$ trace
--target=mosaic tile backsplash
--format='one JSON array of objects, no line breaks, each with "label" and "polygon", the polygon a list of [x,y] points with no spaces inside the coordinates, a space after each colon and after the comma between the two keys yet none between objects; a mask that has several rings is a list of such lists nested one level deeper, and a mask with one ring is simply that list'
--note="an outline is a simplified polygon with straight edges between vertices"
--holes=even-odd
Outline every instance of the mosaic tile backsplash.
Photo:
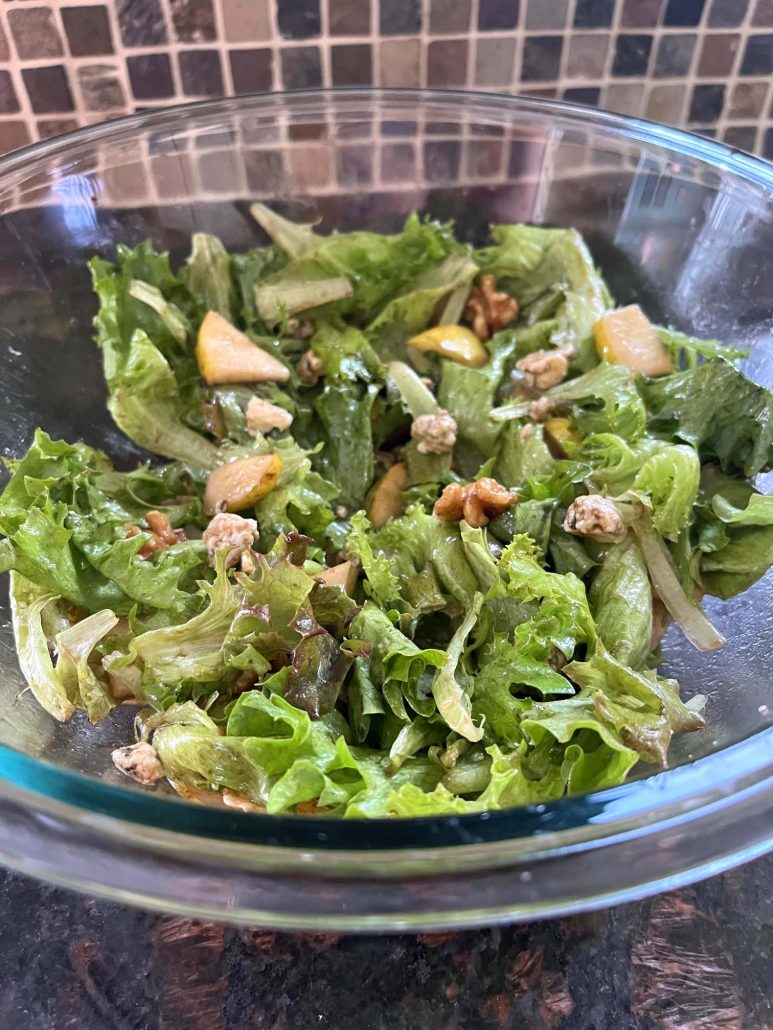
[{"label": "mosaic tile backsplash", "polygon": [[263,0],[81,0],[77,3],[6,0],[0,4],[0,151],[9,151],[32,141],[131,112],[189,100],[256,91],[358,85],[460,87],[561,98],[687,127],[773,159],[773,0]]}]

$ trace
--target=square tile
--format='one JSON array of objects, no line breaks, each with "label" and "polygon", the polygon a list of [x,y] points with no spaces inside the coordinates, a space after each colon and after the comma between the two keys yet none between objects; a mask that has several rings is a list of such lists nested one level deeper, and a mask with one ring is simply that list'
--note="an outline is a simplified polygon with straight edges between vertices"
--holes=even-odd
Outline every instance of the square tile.
[{"label": "square tile", "polygon": [[167,41],[167,33],[160,0],[115,0],[122,42],[126,47],[147,47],[164,45]]},{"label": "square tile", "polygon": [[104,64],[80,66],[77,73],[80,91],[84,107],[90,111],[104,111],[123,107],[126,103],[123,88],[114,65]]},{"label": "square tile", "polygon": [[458,181],[461,157],[461,147],[458,140],[429,140],[424,143],[423,154],[425,179],[431,183],[452,183]]},{"label": "square tile", "polygon": [[689,123],[716,121],[721,115],[724,103],[725,89],[724,84],[712,84],[708,85],[696,85],[693,89],[688,117]]},{"label": "square tile", "polygon": [[52,138],[74,130],[78,128],[78,122],[74,119],[42,119],[37,121],[36,125],[38,137],[42,140]]},{"label": "square tile", "polygon": [[249,190],[260,196],[270,195],[280,191],[286,179],[286,174],[283,153],[277,150],[251,150],[244,152],[243,157],[247,186]]},{"label": "square tile", "polygon": [[736,33],[719,33],[703,36],[697,71],[699,77],[717,78],[731,73],[740,45],[741,36]]},{"label": "square tile", "polygon": [[566,24],[568,8],[568,0],[528,0],[525,26],[527,30],[548,30],[563,29]]},{"label": "square tile", "polygon": [[272,51],[267,48],[258,48],[254,49],[239,49],[231,50],[229,54],[229,60],[234,89],[236,94],[270,90],[273,84],[272,69]]},{"label": "square tile", "polygon": [[299,190],[311,190],[329,185],[332,178],[333,165],[331,151],[326,147],[307,145],[292,148],[289,152],[289,162],[293,188]]},{"label": "square tile", "polygon": [[165,53],[131,56],[126,58],[126,62],[133,95],[136,100],[143,100],[167,99],[175,95],[169,56]]},{"label": "square tile", "polygon": [[36,59],[62,56],[64,51],[58,30],[54,22],[52,9],[45,7],[13,9],[8,11],[7,18],[18,56],[22,59]]},{"label": "square tile", "polygon": [[368,145],[340,147],[336,152],[336,174],[338,185],[352,188],[371,185],[373,175],[374,149]]},{"label": "square tile", "polygon": [[570,102],[592,107],[598,107],[600,96],[600,89],[597,87],[577,87],[575,88],[568,88],[564,90],[562,99]]},{"label": "square tile", "polygon": [[381,180],[385,183],[403,183],[416,181],[417,175],[416,152],[414,143],[389,143],[383,145],[381,149],[380,172]]},{"label": "square tile", "polygon": [[66,69],[61,65],[37,68],[26,68],[22,70],[22,76],[33,112],[38,113],[55,113],[68,112],[74,109],[73,99],[70,91]]},{"label": "square tile", "polygon": [[4,114],[17,113],[20,109],[20,105],[13,84],[10,73],[5,70],[0,70],[0,113]]},{"label": "square tile", "polygon": [[107,7],[99,6],[65,7],[61,9],[61,15],[70,53],[74,56],[95,56],[112,54],[114,50]]},{"label": "square tile", "polygon": [[758,118],[762,113],[768,91],[768,81],[753,82],[741,81],[733,85],[727,112],[729,118],[747,118],[751,119]]},{"label": "square tile", "polygon": [[7,153],[24,146],[31,142],[29,131],[27,125],[21,121],[8,120],[10,121],[0,121],[0,153]]},{"label": "square tile", "polygon": [[184,43],[200,43],[212,41],[216,38],[214,15],[212,4],[212,0],[168,0],[171,12],[174,32],[177,40]]},{"label": "square tile", "polygon": [[271,38],[271,25],[269,15],[269,0],[220,0],[223,21],[224,39],[229,42],[242,42],[265,41]]},{"label": "square tile", "polygon": [[558,78],[563,40],[563,36],[527,36],[524,40],[520,81],[526,82],[533,81],[550,81]]},{"label": "square tile", "polygon": [[413,86],[419,85],[420,77],[420,43],[418,39],[408,39],[406,40],[383,40],[380,45],[380,67],[381,85],[388,87]]},{"label": "square tile", "polygon": [[470,29],[471,7],[471,0],[431,0],[430,13],[430,34],[444,34],[465,33]]},{"label": "square tile", "polygon": [[665,0],[624,0],[620,23],[623,28],[647,28],[657,26],[663,6]]},{"label": "square tile", "polygon": [[569,51],[567,63],[567,77],[571,79],[586,78],[592,80],[597,79],[603,75],[605,67],[610,38],[608,34],[579,34],[571,36],[569,42]]},{"label": "square tile", "polygon": [[203,189],[211,192],[232,195],[238,193],[242,190],[242,176],[243,168],[239,153],[232,150],[221,150],[201,154],[198,159],[199,180]]},{"label": "square tile", "polygon": [[641,115],[644,96],[644,85],[631,83],[611,83],[605,88],[603,106],[608,109],[617,113],[634,116]]},{"label": "square tile", "polygon": [[473,180],[486,180],[499,177],[504,153],[504,144],[502,140],[468,140],[465,145],[464,154],[464,169],[466,176]]},{"label": "square tile", "polygon": [[614,0],[576,0],[574,23],[574,28],[599,28],[611,26],[615,3]]},{"label": "square tile", "polygon": [[[379,0],[380,15],[379,26],[382,35],[408,35],[419,32],[421,25],[421,13],[420,0]],[[370,0],[363,0],[364,3]]]},{"label": "square tile", "polygon": [[322,85],[321,57],[319,49],[316,45],[282,50],[281,55],[281,66],[284,89],[314,88]]},{"label": "square tile", "polygon": [[680,77],[686,76],[689,72],[697,39],[696,34],[672,34],[661,36],[659,43],[655,61],[654,78]]},{"label": "square tile", "polygon": [[169,153],[150,156],[150,177],[154,184],[158,195],[162,199],[174,199],[183,198],[190,195],[193,182],[193,175],[189,156],[183,153]]},{"label": "square tile", "polygon": [[773,127],[766,129],[762,150],[762,155],[769,160],[773,160]]},{"label": "square tile", "polygon": [[697,26],[700,22],[706,0],[668,0],[662,23],[667,26]]},{"label": "square tile", "polygon": [[331,46],[331,60],[332,82],[334,86],[346,86],[369,85],[372,81],[372,49],[370,44],[346,44]]},{"label": "square tile", "polygon": [[708,26],[713,27],[735,27],[741,24],[745,16],[750,0],[713,0],[708,17]]},{"label": "square tile", "polygon": [[10,51],[7,36],[1,22],[0,24],[0,62],[4,62],[10,60]]},{"label": "square tile", "polygon": [[518,0],[479,0],[478,21],[478,30],[483,31],[491,31],[514,28],[518,22],[520,4]]},{"label": "square tile", "polygon": [[475,83],[479,86],[510,86],[513,82],[513,69],[515,54],[516,42],[514,37],[482,37],[477,40],[477,44],[475,68]]},{"label": "square tile", "polygon": [[149,184],[144,163],[138,161],[133,163],[123,163],[103,169],[102,178],[106,199],[122,205],[131,202],[136,202],[148,200]]},{"label": "square tile", "polygon": [[368,35],[370,31],[370,0],[328,0],[328,21],[330,34],[334,36],[353,36]]},{"label": "square tile", "polygon": [[669,124],[680,124],[683,118],[685,104],[686,92],[682,85],[657,85],[650,88],[649,94],[647,99],[646,116],[652,120]]},{"label": "square tile", "polygon": [[757,0],[751,19],[751,25],[755,27],[773,27],[773,0]]},{"label": "square tile", "polygon": [[223,94],[223,80],[219,52],[215,50],[199,50],[182,51],[178,55],[178,60],[183,90],[185,96],[218,96]]},{"label": "square tile", "polygon": [[725,129],[723,136],[724,142],[731,146],[749,153],[754,153],[757,135],[757,127],[753,125],[747,126],[730,126]]},{"label": "square tile", "polygon": [[636,34],[620,34],[617,38],[612,70],[612,75],[616,77],[635,76],[646,76],[653,39],[652,35]]},{"label": "square tile", "polygon": [[773,71],[773,34],[750,35],[747,39],[740,71],[740,75],[770,75]]},{"label": "square tile", "polygon": [[427,51],[427,82],[429,86],[442,87],[461,86],[465,85],[467,78],[467,60],[468,44],[467,40],[439,40],[430,42]]}]

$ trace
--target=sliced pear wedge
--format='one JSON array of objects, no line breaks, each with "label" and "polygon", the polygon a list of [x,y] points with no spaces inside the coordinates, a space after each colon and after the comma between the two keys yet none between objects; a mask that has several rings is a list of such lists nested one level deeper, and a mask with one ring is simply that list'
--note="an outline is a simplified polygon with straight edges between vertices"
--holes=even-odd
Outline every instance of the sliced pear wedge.
[{"label": "sliced pear wedge", "polygon": [[213,469],[207,481],[204,497],[204,510],[206,515],[213,515],[222,511],[237,513],[250,508],[271,491],[276,485],[283,467],[282,459],[277,453],[252,456],[228,462]]},{"label": "sliced pear wedge", "polygon": [[216,311],[209,311],[202,322],[197,338],[196,355],[201,375],[209,385],[263,382],[285,382],[289,377],[289,370],[273,356],[253,343],[247,336]]}]

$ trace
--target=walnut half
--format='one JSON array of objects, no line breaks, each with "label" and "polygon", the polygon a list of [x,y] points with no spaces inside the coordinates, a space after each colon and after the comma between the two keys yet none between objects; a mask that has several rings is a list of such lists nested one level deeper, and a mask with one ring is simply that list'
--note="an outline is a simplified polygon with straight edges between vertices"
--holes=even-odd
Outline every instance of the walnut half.
[{"label": "walnut half", "polygon": [[434,515],[446,521],[457,521],[463,518],[471,527],[476,528],[486,525],[490,519],[502,513],[518,501],[517,495],[488,476],[477,481],[463,486],[459,484],[451,484],[446,487],[434,507]]},{"label": "walnut half", "polygon": [[471,289],[465,309],[465,315],[470,322],[476,335],[484,342],[493,334],[501,330],[516,318],[519,308],[517,300],[505,292],[496,290],[496,277],[490,274],[480,276],[477,284]]},{"label": "walnut half", "polygon": [[613,501],[602,495],[594,494],[577,497],[568,508],[563,525],[564,530],[570,533],[604,543],[619,543],[626,537],[627,528],[618,508]]}]

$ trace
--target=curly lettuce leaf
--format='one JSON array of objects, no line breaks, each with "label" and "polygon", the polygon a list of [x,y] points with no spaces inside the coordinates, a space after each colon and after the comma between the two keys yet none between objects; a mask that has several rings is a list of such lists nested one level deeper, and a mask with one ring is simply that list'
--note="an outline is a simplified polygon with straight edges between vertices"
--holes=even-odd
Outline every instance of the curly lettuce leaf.
[{"label": "curly lettuce leaf", "polygon": [[648,458],[637,473],[630,489],[651,511],[652,524],[660,535],[670,540],[676,540],[681,532],[690,521],[698,493],[700,477],[700,461],[695,448],[685,445],[677,445],[663,448]]},{"label": "curly lettuce leaf", "polygon": [[97,722],[106,716],[115,703],[104,679],[99,677],[89,661],[93,650],[102,639],[108,635],[118,622],[118,617],[109,609],[91,615],[56,635],[55,642],[58,655],[57,674],[69,696],[78,697],[91,722]]},{"label": "curly lettuce leaf", "polygon": [[185,270],[188,289],[198,303],[203,314],[210,310],[214,310],[231,322],[235,316],[236,300],[233,284],[231,257],[218,237],[205,233],[193,233],[191,240],[191,253],[188,258]]},{"label": "curly lettuce leaf", "polygon": [[620,662],[636,669],[642,668],[649,654],[653,623],[652,594],[647,568],[638,546],[634,540],[627,539],[622,543],[609,547],[591,586],[588,597],[599,637],[610,654]]}]

